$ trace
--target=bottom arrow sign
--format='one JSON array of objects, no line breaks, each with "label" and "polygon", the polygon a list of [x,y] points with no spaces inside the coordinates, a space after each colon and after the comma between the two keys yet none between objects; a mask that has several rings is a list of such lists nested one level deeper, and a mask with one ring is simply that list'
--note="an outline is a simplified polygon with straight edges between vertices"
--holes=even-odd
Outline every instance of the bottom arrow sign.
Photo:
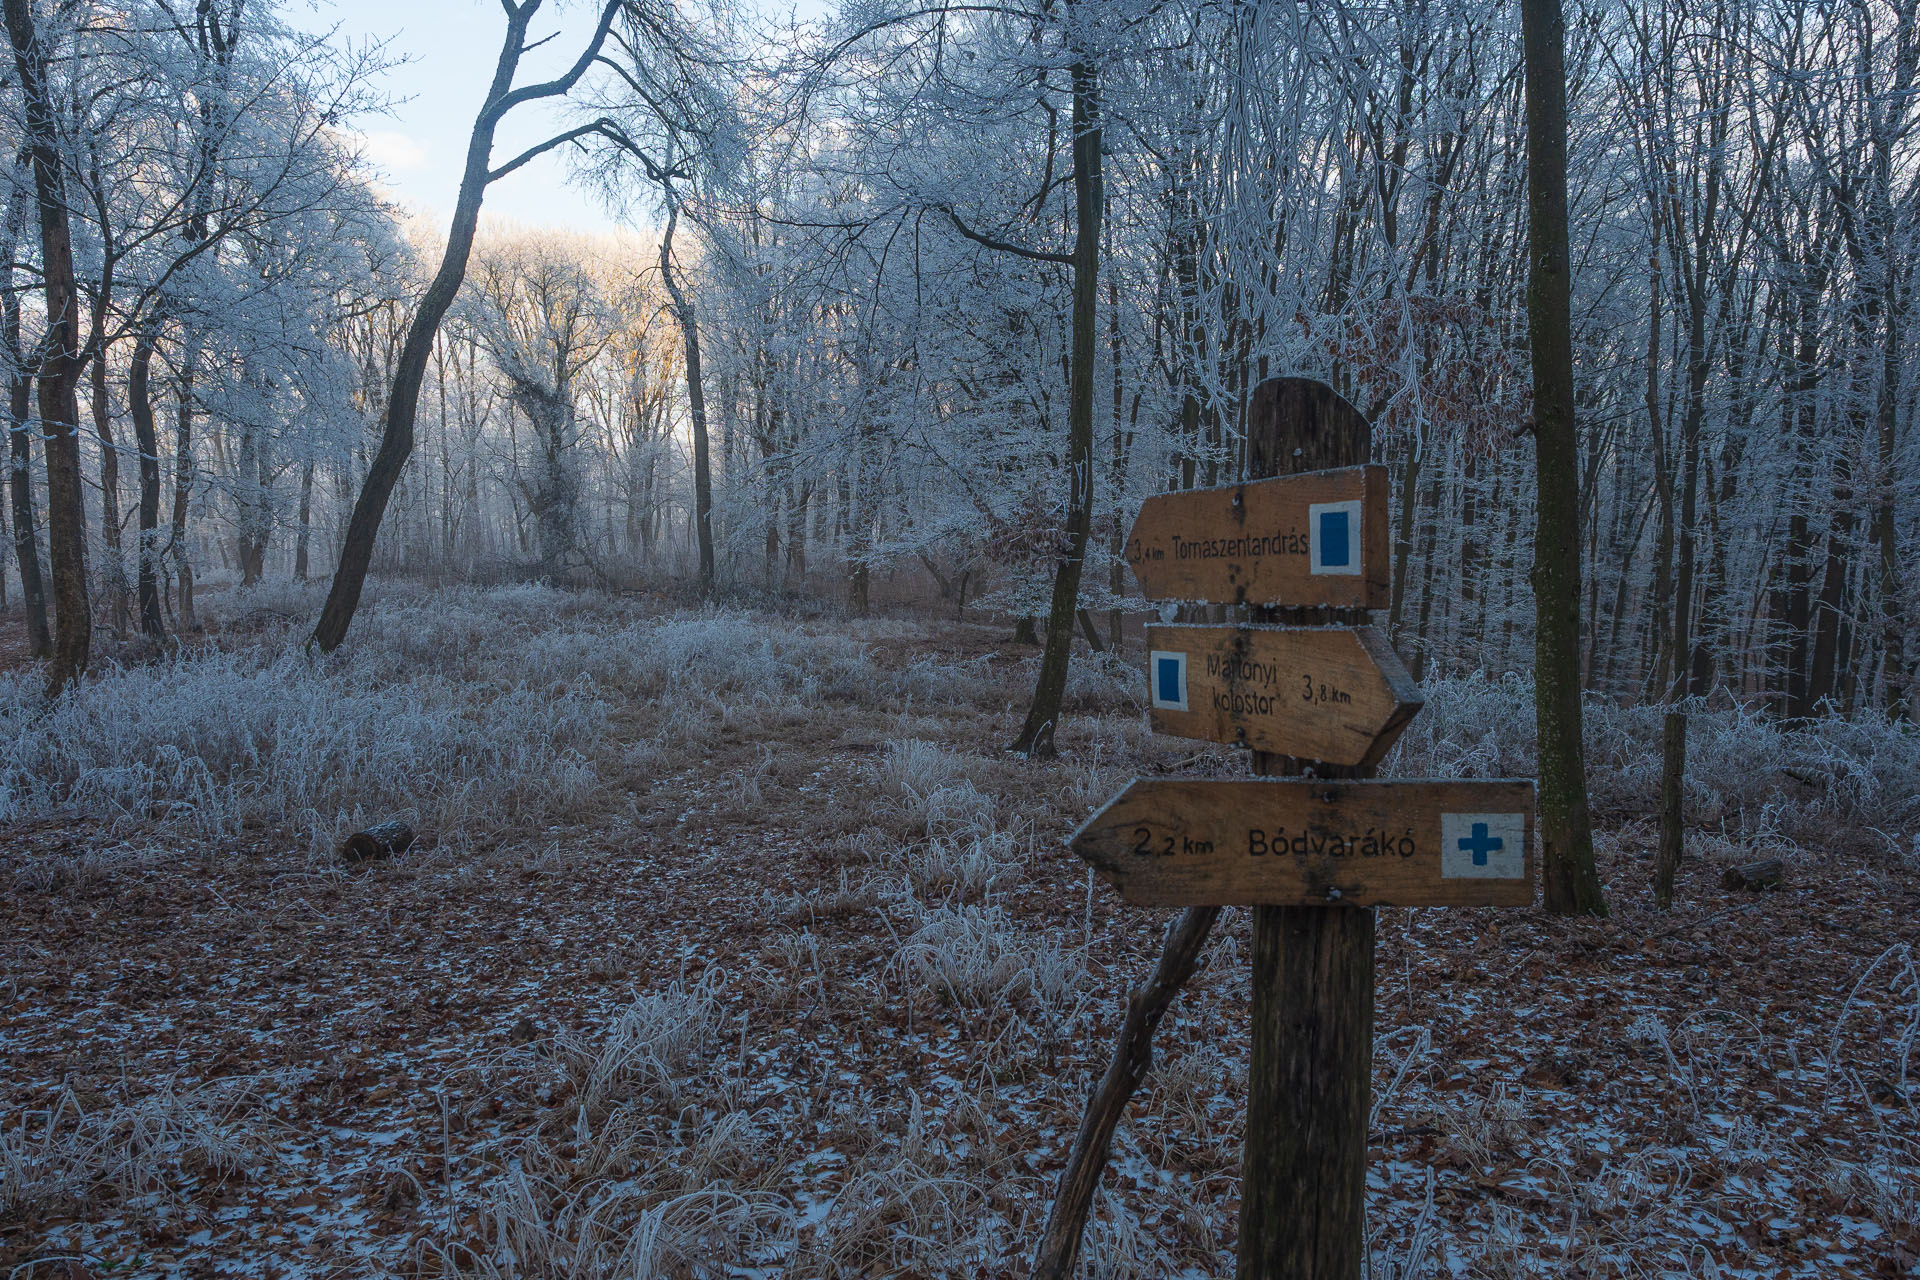
[{"label": "bottom arrow sign", "polygon": [[1532,905],[1534,784],[1529,780],[1474,781],[1402,780],[1136,780],[1074,832],[1069,846],[1135,905],[1283,905],[1523,906]]}]

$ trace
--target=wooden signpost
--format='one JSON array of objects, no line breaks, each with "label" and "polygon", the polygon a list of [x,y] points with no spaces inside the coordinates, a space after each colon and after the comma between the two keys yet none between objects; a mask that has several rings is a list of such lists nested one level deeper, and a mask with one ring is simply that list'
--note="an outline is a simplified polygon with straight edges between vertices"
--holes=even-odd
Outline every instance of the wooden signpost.
[{"label": "wooden signpost", "polygon": [[1276,378],[1253,389],[1246,426],[1248,483],[1148,498],[1132,531],[1126,555],[1148,599],[1246,605],[1242,625],[1149,627],[1151,724],[1162,732],[1252,747],[1255,780],[1136,780],[1074,833],[1070,846],[1133,904],[1183,907],[1149,983],[1131,993],[1113,1061],[1091,1099],[1036,1258],[1034,1280],[1068,1278],[1113,1131],[1150,1066],[1153,1031],[1194,967],[1222,905],[1252,908],[1252,1022],[1237,1280],[1361,1280],[1372,1051],[1374,906],[1530,906],[1534,895],[1532,781],[1365,780],[1422,703],[1416,687],[1366,612],[1389,602],[1386,471],[1367,464],[1371,429],[1362,415],[1324,383]]},{"label": "wooden signpost", "polygon": [[1165,625],[1148,627],[1150,719],[1153,729],[1176,736],[1223,742],[1343,766],[1376,765],[1423,703],[1418,689],[1383,634],[1372,628],[1301,628]]},{"label": "wooden signpost", "polygon": [[1072,837],[1071,847],[1132,904],[1151,906],[1236,905],[1458,906],[1524,906],[1532,904],[1532,786],[1531,782],[1136,780],[1087,821]]},{"label": "wooden signpost", "polygon": [[1228,603],[1289,602],[1384,609],[1389,602],[1388,480],[1384,466],[1365,465],[1211,488],[1159,494],[1146,499],[1129,535],[1124,555],[1148,599]]}]

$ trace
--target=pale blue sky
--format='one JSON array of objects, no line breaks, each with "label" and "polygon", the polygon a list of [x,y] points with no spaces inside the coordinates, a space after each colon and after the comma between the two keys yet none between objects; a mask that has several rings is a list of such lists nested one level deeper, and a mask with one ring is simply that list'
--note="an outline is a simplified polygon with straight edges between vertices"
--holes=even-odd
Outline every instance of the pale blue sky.
[{"label": "pale blue sky", "polygon": [[[387,75],[383,89],[400,100],[390,118],[368,118],[357,122],[392,194],[441,221],[451,212],[473,120],[496,61],[506,20],[497,0],[296,0],[286,12],[295,25],[319,32],[337,26],[339,40],[389,39],[389,52],[409,59]],[[551,154],[491,186],[484,205],[489,216],[587,231],[608,230],[615,226],[590,193],[567,185],[567,163]],[[527,58],[517,84],[547,77],[576,58],[590,33],[598,4],[548,2],[534,19],[534,37],[557,33],[559,37]],[[499,133],[494,154],[497,163],[551,134],[555,115],[545,104],[531,104],[510,115]]]}]

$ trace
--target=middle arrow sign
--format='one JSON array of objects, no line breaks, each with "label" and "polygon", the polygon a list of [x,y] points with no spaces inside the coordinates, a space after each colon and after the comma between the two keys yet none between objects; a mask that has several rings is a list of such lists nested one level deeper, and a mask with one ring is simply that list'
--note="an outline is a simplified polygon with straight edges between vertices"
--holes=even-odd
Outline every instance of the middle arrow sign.
[{"label": "middle arrow sign", "polygon": [[1378,763],[1423,703],[1422,694],[1382,633],[1373,628],[1290,628],[1249,626],[1157,625],[1148,627],[1151,725],[1158,732],[1243,746],[1341,766],[1371,766]]}]

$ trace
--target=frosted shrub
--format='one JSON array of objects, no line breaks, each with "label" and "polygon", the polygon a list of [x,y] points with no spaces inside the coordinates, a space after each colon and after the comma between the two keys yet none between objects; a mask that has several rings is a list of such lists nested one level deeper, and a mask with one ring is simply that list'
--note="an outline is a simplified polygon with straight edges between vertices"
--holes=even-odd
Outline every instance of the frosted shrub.
[{"label": "frosted shrub", "polygon": [[917,983],[963,1007],[989,1008],[1008,1002],[1054,1006],[1065,1000],[1080,971],[1073,961],[1048,939],[1022,931],[998,908],[972,905],[942,906],[927,910],[895,960]]},{"label": "frosted shrub", "polygon": [[738,615],[707,614],[636,626],[621,634],[626,665],[616,682],[644,693],[691,689],[724,694],[798,694],[811,701],[845,700],[858,696],[870,681],[870,662],[864,647],[845,637],[813,634],[775,626]]},{"label": "frosted shrub", "polygon": [[1095,1212],[1087,1225],[1080,1273],[1084,1280],[1141,1280],[1174,1274],[1177,1269],[1173,1260],[1119,1198],[1102,1187],[1097,1192]]},{"label": "frosted shrub", "polygon": [[713,993],[718,980],[712,972],[698,985],[688,990],[677,983],[665,991],[636,997],[599,1035],[567,1032],[556,1038],[554,1049],[557,1060],[573,1084],[583,1115],[601,1118],[615,1105],[651,1093],[671,1097],[682,1070],[706,1048],[720,1014]]},{"label": "frosted shrub", "polygon": [[[1063,695],[1063,705],[1066,710],[1093,713],[1143,710],[1145,706],[1146,677],[1141,669],[1111,654],[1092,654],[1074,659],[1069,665],[1067,680]],[[1033,675],[1037,678],[1038,666],[1035,662]]]},{"label": "frosted shrub", "polygon": [[1383,774],[1468,779],[1532,775],[1537,755],[1532,683],[1511,675],[1496,679],[1477,674],[1468,677],[1431,679],[1424,683],[1425,708],[1409,724],[1384,764]]},{"label": "frosted shrub", "polygon": [[157,820],[209,838],[229,835],[248,822],[290,826],[316,841],[331,840],[340,824],[403,810],[434,826],[550,818],[576,812],[598,785],[590,755],[605,736],[607,710],[591,693],[553,697],[524,688],[480,689],[425,672],[397,685],[368,680],[354,663],[326,673],[296,654],[256,649],[237,653],[187,651],[154,665],[105,671],[50,707],[19,677],[0,687],[0,823],[64,808],[107,819]]},{"label": "frosted shrub", "polygon": [[956,896],[963,900],[973,900],[1014,876],[1017,868],[1008,860],[1012,852],[1012,838],[1005,833],[992,833],[970,839],[933,839],[909,853],[907,861],[908,881],[915,894],[924,899]]},{"label": "frosted shrub", "polygon": [[23,1214],[42,1214],[96,1205],[109,1198],[159,1193],[180,1185],[183,1174],[231,1175],[254,1167],[262,1157],[261,1144],[238,1123],[238,1112],[247,1100],[249,1080],[235,1078],[179,1094],[168,1085],[138,1101],[88,1113],[69,1090],[62,1090],[46,1110],[22,1113],[0,1128],[0,1218]]},{"label": "frosted shrub", "polygon": [[990,834],[994,825],[994,805],[991,797],[979,790],[963,773],[962,762],[939,745],[918,739],[889,740],[876,778],[881,793],[890,799],[906,830],[960,840]]},{"label": "frosted shrub", "polygon": [[593,1185],[581,1191],[563,1190],[561,1177],[528,1176],[524,1160],[483,1191],[478,1212],[487,1229],[488,1248],[477,1256],[464,1250],[435,1261],[446,1274],[496,1280],[627,1280],[667,1276],[709,1280],[740,1274],[742,1265],[784,1253],[791,1231],[792,1207],[784,1198],[767,1194],[744,1195],[719,1185],[670,1196],[655,1196],[631,1185]]},{"label": "frosted shrub", "polygon": [[993,669],[989,655],[953,662],[929,655],[916,658],[893,676],[891,684],[898,694],[916,703],[941,704],[966,703],[996,707],[1004,705],[1010,696],[1009,686]]},{"label": "frosted shrub", "polygon": [[847,1181],[829,1205],[788,1275],[982,1275],[1004,1247],[986,1188],[957,1169],[948,1143],[929,1129],[919,1095],[911,1099],[906,1131],[891,1150],[871,1150],[849,1170]]},{"label": "frosted shrub", "polygon": [[[1727,822],[1746,830],[1767,830],[1784,814],[1810,823],[1828,819],[1891,830],[1920,822],[1920,732],[1873,713],[1788,727],[1750,708],[1689,708],[1686,804],[1690,820],[1705,823]],[[1538,770],[1532,683],[1521,676],[1430,679],[1425,685],[1426,705],[1386,759],[1384,772],[1398,776],[1477,777],[1531,776]],[[1665,706],[1620,707],[1595,699],[1584,708],[1589,780],[1594,803],[1603,809],[1648,812],[1657,800]]]},{"label": "frosted shrub", "polygon": [[880,784],[884,793],[896,799],[917,803],[935,791],[948,786],[960,776],[958,761],[938,744],[917,739],[889,740],[880,768]]}]

